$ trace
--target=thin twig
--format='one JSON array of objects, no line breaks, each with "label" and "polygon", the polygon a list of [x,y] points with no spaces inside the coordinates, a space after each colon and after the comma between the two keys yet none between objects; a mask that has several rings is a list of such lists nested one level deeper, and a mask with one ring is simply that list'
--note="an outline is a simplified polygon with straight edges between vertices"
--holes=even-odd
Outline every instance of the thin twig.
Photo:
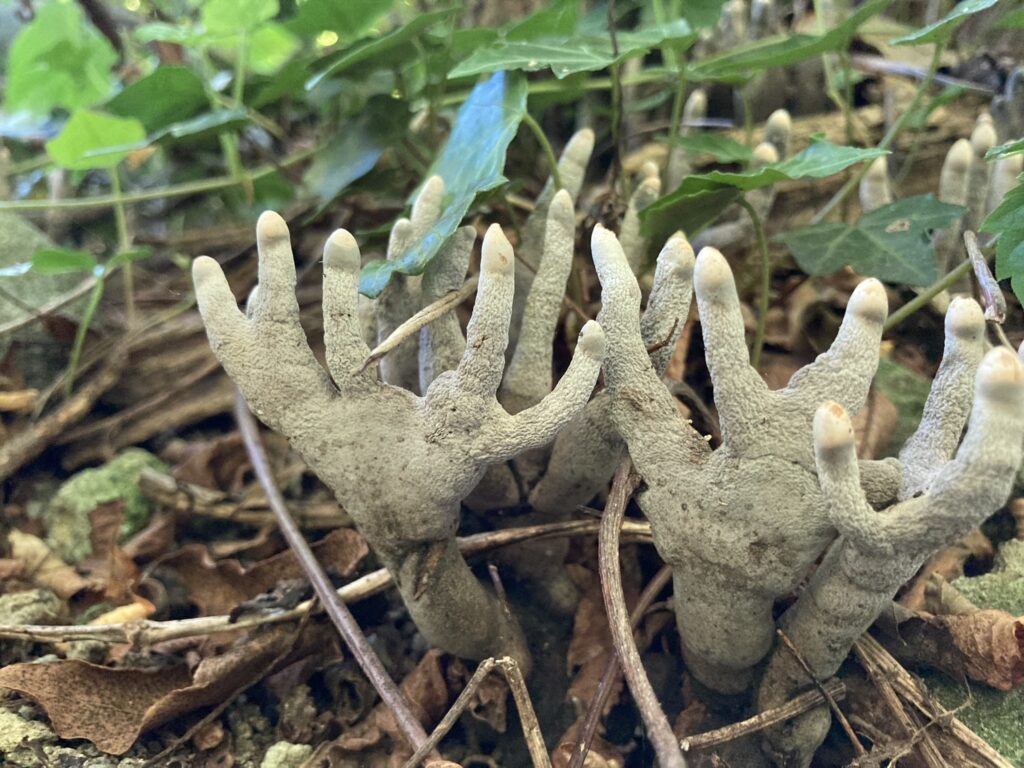
[{"label": "thin twig", "polygon": [[524,113],[522,121],[533,133],[545,156],[555,191],[563,190],[563,186],[558,168],[557,158],[551,145],[541,126],[528,111]]},{"label": "thin twig", "polygon": [[640,483],[640,477],[631,472],[631,463],[627,460],[622,463],[616,473],[601,522],[598,545],[600,581],[614,647],[621,661],[625,678],[647,730],[661,768],[685,768],[686,764],[670,725],[647,676],[635,643],[625,602],[621,577],[619,536],[628,500]]},{"label": "thin twig", "polygon": [[664,338],[649,345],[646,350],[649,355],[667,346],[672,340],[679,323],[679,318],[677,317],[674,321],[673,325]]},{"label": "thin twig", "polygon": [[281,532],[311,584],[329,617],[336,627],[364,673],[391,712],[399,729],[412,749],[417,749],[427,738],[426,732],[410,708],[403,694],[388,674],[363,634],[351,612],[340,598],[287,509],[286,503],[272,475],[267,457],[259,435],[257,424],[240,392],[236,391],[235,416],[250,462],[276,519]]},{"label": "thin twig", "polygon": [[415,768],[453,727],[467,707],[483,681],[493,669],[498,668],[506,678],[518,711],[534,768],[552,768],[537,719],[522,673],[517,662],[508,656],[499,659],[489,658],[482,661],[452,706],[438,724],[428,738],[403,765],[403,768]]},{"label": "thin twig", "polygon": [[979,289],[984,302],[984,315],[986,319],[997,324],[1003,323],[1006,317],[1007,307],[1005,298],[995,278],[990,269],[987,261],[979,246],[975,232],[968,230],[963,233],[963,238]]},{"label": "thin twig", "polygon": [[[688,737],[681,741],[680,746],[683,751],[690,751],[718,746],[793,718],[812,710],[826,702],[821,691],[815,689],[802,693],[783,705],[762,712],[757,715],[725,727]],[[833,699],[838,700],[845,698],[846,690],[845,685],[839,679],[832,679],[825,683],[824,687]]]},{"label": "thin twig", "polygon": [[422,328],[453,310],[475,292],[479,277],[474,276],[466,280],[461,288],[455,291],[451,291],[420,310],[403,322],[382,342],[371,351],[356,373],[361,373],[378,361],[408,338],[418,333]]},{"label": "thin twig", "polygon": [[810,679],[822,694],[833,714],[839,723],[858,756],[865,756],[867,752],[857,737],[845,715],[836,702],[808,664],[791,640],[782,629],[778,627],[776,631],[781,641]]},{"label": "thin twig", "polygon": [[[568,768],[583,768],[607,700],[621,673],[621,667],[618,654],[614,652],[609,658],[595,694],[589,706],[584,722],[573,750]],[[656,597],[672,578],[672,566],[664,565],[644,589],[630,617],[630,624],[634,632]]]}]

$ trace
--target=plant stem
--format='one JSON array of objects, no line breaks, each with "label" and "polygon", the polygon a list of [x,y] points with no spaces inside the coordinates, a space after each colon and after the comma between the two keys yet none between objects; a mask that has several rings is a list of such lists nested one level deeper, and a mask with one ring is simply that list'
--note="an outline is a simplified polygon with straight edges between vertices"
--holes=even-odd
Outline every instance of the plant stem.
[{"label": "plant stem", "polygon": [[549,141],[542,128],[534,117],[527,110],[523,117],[523,123],[531,130],[539,144],[545,156],[550,171],[550,175],[556,191],[561,190],[563,187],[558,168],[557,158]]},{"label": "plant stem", "polygon": [[[687,74],[685,68],[685,62],[681,62],[671,108],[669,134],[669,138],[673,139],[680,134],[687,87]],[[665,163],[666,170],[671,164],[674,154],[683,149],[670,142]]]},{"label": "plant stem", "polygon": [[[124,253],[131,249],[131,237],[128,227],[126,211],[123,198],[119,167],[113,167],[110,172],[112,190],[115,199],[114,208],[119,253]],[[124,297],[127,324],[130,330],[135,325],[136,317],[134,298],[134,280],[132,263],[128,260],[124,265],[123,275]]]},{"label": "plant stem", "polygon": [[745,197],[741,196],[738,201],[751,218],[761,256],[761,281],[758,317],[754,340],[752,344],[750,358],[751,365],[756,369],[759,365],[764,343],[769,305],[769,299],[771,276],[771,268],[768,247],[762,222],[755,208],[747,201]]},{"label": "plant stem", "polygon": [[883,331],[891,330],[912,314],[927,304],[936,296],[953,285],[971,271],[972,264],[969,260],[965,260],[941,279],[927,288],[914,298],[888,317],[883,326]]},{"label": "plant stem", "polygon": [[64,390],[66,397],[70,397],[72,391],[78,365],[84,345],[86,336],[92,320],[95,315],[104,291],[105,283],[104,277],[100,276],[96,281],[89,295],[88,302],[77,329],[70,356]]},{"label": "plant stem", "polygon": [[[916,112],[925,93],[935,78],[945,44],[941,42],[935,45],[933,55],[927,73],[919,85],[910,105],[893,124],[876,147],[887,150],[902,130],[908,118]],[[847,181],[819,211],[811,218],[810,225],[819,223],[858,186],[861,180],[866,174],[871,165],[865,163],[862,168]]]},{"label": "plant stem", "polygon": [[[615,152],[612,160],[610,177],[611,187],[615,189],[615,184],[624,154],[622,130],[623,117],[621,65],[617,62],[619,55],[619,48],[616,31],[616,17],[615,0],[609,0],[607,10],[607,21],[613,56],[616,61],[609,68],[611,79],[611,134],[612,142]],[[624,194],[625,198],[629,196],[628,182]]]},{"label": "plant stem", "polygon": [[46,200],[0,201],[0,210],[13,211],[80,210],[111,207],[116,205],[119,199],[125,205],[204,193],[233,187],[246,180],[256,181],[280,170],[302,162],[315,154],[322,147],[300,150],[276,164],[262,166],[254,171],[244,173],[241,180],[226,176],[183,183],[162,188],[123,195],[119,198],[115,195],[104,195],[53,202]]}]

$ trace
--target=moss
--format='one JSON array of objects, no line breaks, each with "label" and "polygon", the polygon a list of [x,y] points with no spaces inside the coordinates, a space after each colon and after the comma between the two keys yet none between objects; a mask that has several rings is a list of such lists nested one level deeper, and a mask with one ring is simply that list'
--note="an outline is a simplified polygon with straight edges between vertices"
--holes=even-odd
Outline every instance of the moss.
[{"label": "moss", "polygon": [[313,749],[310,745],[302,744],[296,744],[285,741],[274,743],[268,750],[259,768],[299,768],[312,753]]},{"label": "moss", "polygon": [[1003,610],[1015,616],[1024,615],[1024,540],[1011,540],[1001,546],[995,567],[992,572],[972,578],[961,578],[954,581],[953,586],[972,602],[980,607]]},{"label": "moss", "polygon": [[145,450],[133,448],[124,451],[117,457],[101,467],[77,473],[63,484],[50,503],[44,515],[48,531],[47,542],[57,555],[67,562],[78,562],[91,553],[89,538],[90,530],[89,513],[101,504],[119,500],[124,500],[124,517],[119,539],[124,540],[143,528],[146,524],[152,511],[151,503],[138,491],[138,480],[144,467],[166,471],[166,467],[160,460]]},{"label": "moss", "polygon": [[1024,688],[1017,688],[1007,693],[982,686],[972,686],[970,690],[938,673],[928,673],[924,677],[930,690],[945,708],[957,711],[957,717],[984,739],[1004,757],[1015,765],[1024,768],[1024,731],[1021,727],[1021,718],[1024,711]]}]

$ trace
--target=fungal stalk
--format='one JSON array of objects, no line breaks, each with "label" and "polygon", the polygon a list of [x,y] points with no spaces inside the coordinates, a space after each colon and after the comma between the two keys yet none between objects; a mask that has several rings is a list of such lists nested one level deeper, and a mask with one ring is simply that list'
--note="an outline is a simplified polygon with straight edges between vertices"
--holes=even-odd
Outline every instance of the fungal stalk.
[{"label": "fungal stalk", "polygon": [[[852,295],[839,335],[828,352],[796,373],[785,390],[771,391],[750,364],[737,292],[729,265],[717,250],[705,247],[696,260],[694,281],[706,353],[722,428],[723,445],[714,452],[682,416],[649,358],[641,332],[639,288],[616,237],[600,227],[594,231],[592,249],[602,288],[603,307],[599,319],[607,335],[608,352],[604,366],[611,418],[645,484],[637,500],[651,523],[656,548],[674,572],[676,613],[687,667],[698,680],[718,693],[739,694],[750,688],[754,668],[771,649],[774,636],[773,604],[778,597],[791,593],[834,536],[817,483],[811,437],[813,414],[820,402],[832,398],[853,412],[863,406],[878,360],[878,349],[887,306],[885,291],[877,280],[865,280]],[[866,472],[865,482],[882,492],[893,483],[892,467],[881,463]]]},{"label": "fungal stalk", "polygon": [[[377,379],[374,371],[361,369],[369,350],[361,334],[357,306],[360,254],[353,236],[341,229],[330,236],[324,248],[323,304],[327,371],[315,359],[301,326],[295,293],[296,275],[287,226],[279,215],[267,212],[258,221],[259,282],[245,312],[240,311],[219,265],[211,258],[199,257],[192,268],[198,302],[213,350],[260,420],[283,435],[336,495],[393,578],[412,617],[429,642],[457,655],[473,659],[507,655],[527,664],[529,656],[522,633],[501,602],[475,578],[456,547],[460,502],[481,478],[486,466],[546,444],[588,400],[600,367],[604,344],[601,326],[589,322],[582,330],[570,368],[552,392],[533,406],[511,416],[494,397],[503,374],[514,281],[513,251],[498,225],[490,227],[483,241],[479,288],[462,355],[454,369],[435,376],[422,397]],[[456,271],[449,261],[469,237],[464,233],[434,262],[423,281],[435,291]],[[440,340],[430,349],[452,351]],[[429,362],[436,372],[437,357]]]},{"label": "fungal stalk", "polygon": [[[840,534],[795,604],[781,617],[781,626],[819,681],[835,674],[855,642],[891,602],[897,591],[934,552],[957,541],[1003,505],[1011,493],[1014,475],[1021,461],[1024,436],[1024,368],[1012,352],[1002,347],[990,351],[978,365],[983,347],[984,321],[980,307],[971,299],[955,299],[947,314],[945,355],[926,404],[920,427],[900,453],[901,480],[895,505],[876,512],[863,493],[852,425],[845,409],[836,403],[823,403],[814,420],[814,441],[818,474],[829,517]],[[824,706],[767,731],[766,749],[779,765],[807,766],[829,729],[830,713]],[[760,684],[758,704],[761,711],[778,705],[813,684],[788,650],[776,648]],[[966,436],[956,448],[970,413]]]}]

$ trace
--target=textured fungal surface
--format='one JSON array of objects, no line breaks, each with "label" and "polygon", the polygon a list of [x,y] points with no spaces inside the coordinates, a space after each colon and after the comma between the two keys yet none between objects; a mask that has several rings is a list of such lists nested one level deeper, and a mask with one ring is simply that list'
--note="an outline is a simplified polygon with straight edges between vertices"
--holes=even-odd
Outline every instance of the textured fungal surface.
[{"label": "textured fungal surface", "polygon": [[[878,348],[887,305],[884,290],[876,280],[865,280],[853,294],[838,336],[830,349],[794,375],[787,388],[772,392],[749,363],[740,307],[731,270],[721,253],[708,247],[697,257],[694,280],[708,364],[722,428],[723,445],[714,452],[681,415],[652,363],[640,333],[640,291],[616,237],[600,227],[593,235],[593,253],[601,283],[604,306],[599,319],[607,335],[608,353],[604,366],[612,417],[645,484],[638,501],[651,523],[657,550],[674,571],[676,611],[687,667],[702,683],[722,693],[738,693],[750,688],[753,669],[771,649],[774,633],[772,609],[775,599],[792,591],[835,534],[817,483],[811,434],[815,409],[829,398],[853,412],[863,405],[878,359]],[[887,464],[872,468],[870,481],[883,493],[896,479]]]},{"label": "textured fungal surface", "polygon": [[[438,362],[453,362],[451,333],[429,329],[425,362],[433,377],[423,396],[378,380],[375,371],[361,369],[368,350],[361,333],[356,301],[361,256],[354,238],[338,229],[325,244],[323,302],[327,371],[314,358],[301,325],[295,293],[296,274],[287,227],[281,216],[267,212],[258,221],[259,283],[244,314],[238,307],[217,262],[200,257],[192,268],[199,305],[213,350],[258,417],[286,437],[336,495],[393,576],[414,619],[429,642],[469,659],[506,654],[527,662],[522,633],[493,594],[476,580],[456,548],[455,534],[459,521],[459,502],[479,480],[486,466],[546,444],[589,399],[603,356],[604,336],[596,322],[584,326],[569,370],[550,394],[514,415],[501,408],[495,396],[503,374],[514,283],[512,247],[497,225],[491,227],[483,241],[481,272],[475,307],[455,369],[440,372]],[[423,279],[431,292],[442,289],[465,262],[468,233],[459,233]]]},{"label": "textured fungal surface", "polygon": [[[819,680],[835,674],[857,638],[872,624],[899,589],[936,550],[955,542],[1005,504],[1021,459],[1024,434],[1024,368],[1011,351],[999,346],[982,359],[984,322],[980,307],[971,299],[956,299],[947,313],[945,353],[919,428],[900,453],[899,468],[902,475],[896,503],[878,512],[869,504],[862,487],[852,427],[846,409],[833,402],[822,404],[814,419],[814,441],[818,474],[830,519],[840,534],[798,600],[782,617],[780,624]],[[767,750],[780,765],[808,765],[829,727],[830,713],[823,707],[767,732]],[[773,655],[761,683],[757,704],[763,710],[779,705],[810,682],[788,650],[779,647]],[[961,444],[960,438],[965,422],[968,430]]]}]

